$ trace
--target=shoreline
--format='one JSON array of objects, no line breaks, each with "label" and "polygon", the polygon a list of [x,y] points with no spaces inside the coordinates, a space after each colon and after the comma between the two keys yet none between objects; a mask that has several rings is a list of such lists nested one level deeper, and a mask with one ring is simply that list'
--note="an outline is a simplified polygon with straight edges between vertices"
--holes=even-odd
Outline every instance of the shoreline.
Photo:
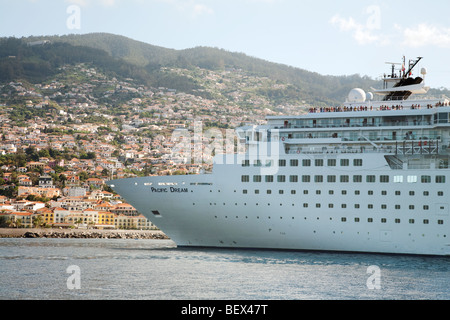
[{"label": "shoreline", "polygon": [[156,230],[108,230],[86,229],[58,229],[52,228],[48,229],[44,228],[21,228],[17,229],[13,228],[0,228],[0,238],[51,238],[60,239],[67,238],[84,239],[82,238],[91,239],[146,239],[167,240],[171,240],[162,231]]}]

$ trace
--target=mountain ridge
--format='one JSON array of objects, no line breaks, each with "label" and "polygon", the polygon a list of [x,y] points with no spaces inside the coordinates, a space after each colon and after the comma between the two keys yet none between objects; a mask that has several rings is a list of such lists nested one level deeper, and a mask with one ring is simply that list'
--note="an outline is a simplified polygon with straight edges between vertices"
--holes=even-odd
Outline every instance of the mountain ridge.
[{"label": "mountain ridge", "polygon": [[[91,33],[82,35],[44,36],[34,36],[20,39],[24,44],[41,40],[49,40],[54,46],[62,51],[61,44],[72,45],[83,59],[78,56],[74,59],[83,60],[90,60],[83,55],[96,57],[95,63],[118,72],[124,76],[136,78],[148,85],[169,87],[190,93],[201,94],[206,94],[200,84],[200,80],[165,72],[161,72],[162,68],[175,68],[192,69],[199,68],[209,70],[241,70],[249,75],[264,77],[289,85],[292,90],[275,93],[277,96],[288,95],[281,100],[294,102],[303,101],[308,104],[320,106],[340,104],[344,101],[351,89],[359,87],[365,90],[379,86],[380,82],[365,76],[356,75],[329,76],[306,70],[249,56],[243,53],[230,52],[223,49],[201,46],[180,50],[166,48],[149,44],[123,36],[106,33]],[[50,62],[42,60],[40,65],[36,64],[37,70]],[[69,47],[63,50],[69,51]]]}]

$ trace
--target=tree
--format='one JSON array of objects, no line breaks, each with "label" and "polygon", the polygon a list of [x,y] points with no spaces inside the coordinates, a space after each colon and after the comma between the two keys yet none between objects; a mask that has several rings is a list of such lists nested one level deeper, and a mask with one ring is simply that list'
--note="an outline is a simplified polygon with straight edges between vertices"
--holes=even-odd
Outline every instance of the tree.
[{"label": "tree", "polygon": [[37,228],[41,227],[42,226],[44,222],[43,223],[43,219],[41,215],[39,215],[35,217],[33,221],[33,226]]}]

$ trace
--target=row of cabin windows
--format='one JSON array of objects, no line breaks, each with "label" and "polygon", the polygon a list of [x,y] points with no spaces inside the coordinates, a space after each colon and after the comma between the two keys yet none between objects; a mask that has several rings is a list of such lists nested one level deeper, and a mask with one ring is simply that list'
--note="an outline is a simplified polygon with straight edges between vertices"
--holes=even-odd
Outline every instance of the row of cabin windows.
[{"label": "row of cabin windows", "polygon": [[[317,159],[313,160],[309,159],[302,159],[301,163],[303,167],[311,167],[313,162],[315,167],[321,167],[325,165],[325,159]],[[326,164],[330,167],[336,167],[338,162],[337,159],[327,159]],[[341,167],[346,167],[350,166],[350,159],[340,159],[339,163]],[[289,163],[291,167],[298,167],[301,161],[297,159],[290,159]],[[353,159],[353,166],[359,167],[363,166],[363,159]],[[283,159],[278,159],[278,167],[287,167],[287,160]],[[253,166],[258,167],[263,166],[261,160],[253,160]],[[264,165],[265,167],[269,167],[274,166],[274,160],[267,160]],[[250,167],[250,160],[243,160],[242,165],[244,167]]]},{"label": "row of cabin windows", "polygon": [[[411,218],[412,219],[408,219],[408,223],[413,225],[416,221],[415,219]],[[401,219],[399,218],[395,218],[394,221],[397,225],[401,223]],[[424,219],[422,220],[423,224],[427,224],[431,223],[429,219]],[[382,223],[388,223],[388,219],[386,218],[381,218],[380,221]],[[359,217],[355,217],[353,221],[358,223],[362,221]],[[439,219],[438,221],[437,219],[437,224],[442,225],[444,224],[444,220]],[[374,222],[374,218],[367,218],[367,222],[372,223]],[[341,222],[347,222],[347,217],[341,217]],[[225,220],[226,219],[230,218],[228,216],[224,216]],[[245,219],[249,219],[249,217],[245,215]],[[256,216],[256,219],[260,219],[260,216]],[[239,216],[235,216],[236,219],[239,219]],[[216,214],[215,218],[217,219],[219,218]],[[266,218],[271,219],[271,215]],[[284,217],[280,216],[280,220],[284,219],[282,218]],[[296,219],[294,218],[296,217],[291,217],[292,220]],[[307,220],[307,217],[304,217],[304,220]],[[319,216],[318,218],[317,216],[317,220],[320,220]],[[333,220],[332,216],[331,218],[330,216],[330,220]],[[443,236],[446,237],[446,235]]]},{"label": "row of cabin windows", "polygon": [[[382,190],[380,194],[384,196],[388,194],[386,190]],[[396,197],[401,195],[401,191],[396,190],[395,193]],[[439,196],[444,196],[444,192],[442,191],[438,191],[437,194]],[[355,190],[354,193],[355,195],[359,195],[361,194],[360,190]],[[293,195],[297,194],[297,190],[292,190],[289,192]],[[309,194],[309,190],[303,190],[303,195],[307,195]],[[319,190],[315,190],[317,195],[321,195],[323,191]],[[341,190],[341,194],[343,195],[347,195],[347,190]],[[409,191],[409,195],[411,196],[415,196],[415,191]],[[369,195],[374,195],[374,191],[369,189],[368,194]],[[260,190],[255,188],[254,193],[256,194],[260,194]],[[272,194],[272,191],[273,190],[270,189],[266,190],[267,195],[268,194]],[[328,193],[330,195],[334,195],[334,190],[329,190]],[[424,191],[423,194],[425,196],[429,196],[429,191]],[[243,193],[244,194],[248,194],[248,190],[244,188]],[[279,195],[280,194],[284,194],[284,190],[278,190]],[[427,206],[424,206],[424,210]]]},{"label": "row of cabin windows", "polygon": [[[430,206],[428,205],[423,205],[423,210],[426,211],[430,210]],[[387,204],[382,204],[381,203],[380,208],[384,210],[387,210]],[[401,210],[401,205],[399,204],[395,204],[397,205],[394,205],[395,210]],[[410,210],[414,210],[416,209],[415,205],[408,205],[408,209]],[[360,209],[362,205],[358,204],[354,204],[354,208],[356,209]],[[332,209],[334,208],[334,204],[329,202],[328,207],[328,208]],[[316,203],[315,206],[317,208],[321,208],[323,204],[319,203]],[[368,204],[367,207],[369,209],[374,209],[374,205],[372,204]],[[307,208],[309,207],[309,203],[303,203],[303,208]],[[341,204],[341,209],[345,209],[347,208],[347,204]],[[272,194],[272,190],[266,190],[267,194]],[[248,190],[243,190],[243,194],[248,194]],[[260,194],[260,190],[255,190],[255,194]],[[279,190],[279,194],[284,194],[284,190]],[[291,190],[291,194],[296,194],[296,190]]]},{"label": "row of cabin windows", "polygon": [[[306,183],[313,181],[316,183],[321,183],[325,181],[329,183],[334,183],[338,181],[342,183],[350,183],[350,175],[339,175],[341,176],[331,175],[326,176],[320,175],[315,175],[312,177],[309,175],[301,175],[301,182]],[[263,182],[263,176],[264,178],[264,182],[271,183],[275,181],[275,175],[254,175],[252,181],[256,183]],[[292,182],[299,182],[299,175],[290,175],[288,181],[286,175],[276,175],[276,181],[282,183],[287,181]],[[379,183],[389,183],[391,179],[389,175],[379,175]],[[363,175],[353,175],[351,180],[355,183],[363,183]],[[365,178],[365,182],[370,183],[375,183],[377,180],[375,175],[367,175]],[[420,177],[421,183],[431,183],[433,177],[426,175]],[[446,176],[435,176],[435,183],[446,183]],[[415,183],[419,180],[417,176],[407,176],[406,182],[411,183]],[[404,181],[403,176],[393,176],[393,183],[401,183]],[[241,182],[247,183],[250,182],[250,175],[241,175]]]}]

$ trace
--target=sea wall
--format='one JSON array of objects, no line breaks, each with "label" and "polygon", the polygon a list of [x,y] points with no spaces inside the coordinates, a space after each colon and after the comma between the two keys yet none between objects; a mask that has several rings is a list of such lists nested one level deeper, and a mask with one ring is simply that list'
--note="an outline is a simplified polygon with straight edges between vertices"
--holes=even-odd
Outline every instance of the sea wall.
[{"label": "sea wall", "polygon": [[0,228],[0,238],[59,238],[92,239],[96,238],[101,239],[154,239],[165,240],[169,239],[163,232],[156,230],[107,230],[85,229],[7,229]]}]

